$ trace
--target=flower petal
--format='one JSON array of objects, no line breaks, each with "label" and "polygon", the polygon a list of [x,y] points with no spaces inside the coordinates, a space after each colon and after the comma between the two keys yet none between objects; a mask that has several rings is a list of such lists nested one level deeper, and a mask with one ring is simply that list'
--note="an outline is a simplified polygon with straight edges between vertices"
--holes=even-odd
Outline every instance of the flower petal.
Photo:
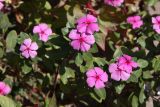
[{"label": "flower petal", "polygon": [[118,67],[116,63],[113,63],[109,65],[109,72],[111,73],[116,72],[117,68]]},{"label": "flower petal", "polygon": [[74,40],[71,42],[71,47],[72,45],[73,49],[80,50],[80,44],[79,40]]},{"label": "flower petal", "polygon": [[31,50],[37,50],[38,48],[38,46],[36,42],[33,42],[30,47]]},{"label": "flower petal", "polygon": [[69,38],[74,40],[75,39],[79,39],[80,38],[80,34],[77,33],[77,30],[74,29],[70,31],[72,32],[69,33]]},{"label": "flower petal", "polygon": [[28,47],[30,47],[32,41],[29,37],[28,39],[25,39],[23,43],[25,45]]},{"label": "flower petal", "polygon": [[22,44],[20,47],[20,51],[23,51],[27,49],[27,47],[26,46]]},{"label": "flower petal", "polygon": [[40,30],[39,26],[34,26],[33,31],[33,33],[37,33],[41,32],[41,28]]},{"label": "flower petal", "polygon": [[121,79],[124,81],[128,80],[128,79],[130,76],[130,74],[125,72],[126,71],[122,71],[121,74]]},{"label": "flower petal", "polygon": [[35,51],[29,50],[29,54],[31,58],[35,58],[37,56],[37,52]]},{"label": "flower petal", "polygon": [[10,93],[11,92],[11,88],[7,85],[6,84],[3,90],[3,94],[6,95]]},{"label": "flower petal", "polygon": [[103,82],[107,82],[108,80],[108,76],[106,72],[104,72],[100,77],[100,78]]},{"label": "flower petal", "polygon": [[97,89],[104,88],[105,87],[104,83],[100,80],[97,80],[95,84],[95,88]]},{"label": "flower petal", "polygon": [[90,45],[84,42],[82,42],[81,45],[81,51],[85,52],[89,51],[90,47]]},{"label": "flower petal", "polygon": [[97,67],[94,67],[94,69],[97,75],[99,75],[99,76],[103,74],[104,72],[101,68]]},{"label": "flower petal", "polygon": [[96,77],[96,73],[94,69],[89,69],[91,70],[88,70],[86,74],[88,78],[89,77]]},{"label": "flower petal", "polygon": [[97,23],[92,23],[88,25],[87,29],[87,33],[92,34],[96,31],[97,33],[99,31],[99,27]]},{"label": "flower petal", "polygon": [[96,79],[92,77],[88,77],[90,78],[87,78],[87,83],[89,87],[93,87],[95,84]]},{"label": "flower petal", "polygon": [[[84,33],[83,32],[82,37],[84,37],[85,42],[91,45],[95,43],[95,39],[93,35],[87,35]],[[85,35],[87,36],[84,36]]]},{"label": "flower petal", "polygon": [[22,56],[26,57],[24,58],[29,58],[29,54],[27,50],[26,50],[22,52]]},{"label": "flower petal", "polygon": [[82,33],[86,32],[87,26],[87,24],[83,23],[82,24],[78,24],[77,27],[78,31]]},{"label": "flower petal", "polygon": [[121,77],[120,72],[121,71],[115,71],[117,72],[112,72],[111,75],[111,77],[113,80],[120,81],[120,77],[121,79],[120,75]]}]

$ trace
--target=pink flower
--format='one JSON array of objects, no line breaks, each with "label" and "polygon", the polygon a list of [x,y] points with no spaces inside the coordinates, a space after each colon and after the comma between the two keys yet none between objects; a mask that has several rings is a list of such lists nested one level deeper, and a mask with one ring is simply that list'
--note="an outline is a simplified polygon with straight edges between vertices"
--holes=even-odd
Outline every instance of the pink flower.
[{"label": "pink flower", "polygon": [[1,11],[4,6],[3,1],[4,3],[4,0],[0,0],[0,9]]},{"label": "pink flower", "polygon": [[48,27],[48,25],[44,23],[42,23],[38,25],[33,28],[33,33],[38,33],[39,37],[39,39],[45,42],[48,41],[49,36],[52,34],[52,29]]},{"label": "pink flower", "polygon": [[121,6],[124,1],[125,0],[104,0],[105,3],[112,6],[116,7]]},{"label": "pink flower", "polygon": [[155,16],[157,17],[152,17],[153,28],[159,35],[160,33],[160,16]]},{"label": "pink flower", "polygon": [[29,58],[29,57],[33,58],[36,57],[37,53],[36,50],[38,50],[38,46],[36,42],[31,42],[33,41],[29,38],[30,39],[25,39],[23,43],[20,47],[20,51],[22,52],[22,56],[26,57],[24,58]]},{"label": "pink flower", "polygon": [[127,23],[131,24],[133,29],[139,28],[143,25],[143,21],[142,21],[140,16],[131,16],[127,18]]},{"label": "pink flower", "polygon": [[132,68],[137,68],[138,67],[138,63],[137,63],[133,61],[131,56],[127,55],[124,55],[119,58],[118,59],[118,64],[120,69],[124,70],[129,73],[133,72],[132,71]]},{"label": "pink flower", "polygon": [[111,78],[114,80],[118,81],[123,80],[124,81],[128,80],[129,76],[130,78],[130,73],[125,71],[126,70],[123,70],[119,68],[117,63],[113,63],[109,65],[109,71],[111,74]]},{"label": "pink flower", "polygon": [[71,46],[74,48],[72,49],[79,50],[80,50],[84,52],[88,51],[91,47],[91,45],[95,43],[95,39],[93,35],[91,34],[82,33],[78,33],[77,30],[73,29],[73,31],[72,29],[69,35],[69,38],[72,39]]},{"label": "pink flower", "polygon": [[102,69],[98,67],[94,67],[93,69],[88,70],[86,74],[87,76],[87,83],[89,87],[94,87],[94,85],[96,89],[104,88],[105,86],[105,84],[104,83],[108,81],[108,77],[107,73],[102,70]]},{"label": "pink flower", "polygon": [[96,31],[97,33],[99,31],[99,27],[97,23],[97,18],[92,15],[89,14],[85,16],[80,18],[80,19],[77,20],[78,25],[77,26],[78,31],[82,33],[87,33],[92,34]]},{"label": "pink flower", "polygon": [[6,95],[10,93],[11,92],[11,88],[6,84],[4,82],[0,82],[0,95]]}]

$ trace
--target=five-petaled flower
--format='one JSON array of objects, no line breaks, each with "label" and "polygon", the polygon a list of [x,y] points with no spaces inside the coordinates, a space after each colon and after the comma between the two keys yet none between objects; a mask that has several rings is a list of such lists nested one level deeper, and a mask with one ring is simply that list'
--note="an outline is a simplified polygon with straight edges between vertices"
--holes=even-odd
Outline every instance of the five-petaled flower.
[{"label": "five-petaled flower", "polygon": [[25,39],[23,43],[20,47],[20,51],[22,52],[22,56],[26,57],[24,58],[29,58],[29,57],[33,58],[36,57],[38,48],[38,46],[36,42],[31,42],[33,41],[29,38],[27,39]]},{"label": "five-petaled flower", "polygon": [[121,6],[124,1],[125,0],[104,0],[106,4],[116,7]]},{"label": "five-petaled flower", "polygon": [[143,21],[142,21],[140,16],[131,16],[127,18],[127,23],[131,24],[133,29],[135,29],[139,28],[143,25]]},{"label": "five-petaled flower", "polygon": [[131,56],[124,54],[124,55],[118,58],[118,60],[119,68],[128,72],[129,73],[133,72],[132,71],[132,68],[137,68],[138,66],[138,64],[134,61],[133,61]]},{"label": "five-petaled flower", "polygon": [[133,61],[131,56],[127,55],[124,54],[123,56],[119,57],[116,63],[113,63],[109,65],[109,71],[111,74],[111,78],[114,80],[118,81],[122,80],[124,81],[128,80],[128,79],[130,76],[132,72],[133,68],[137,68],[138,67],[138,63],[137,63],[134,61]]},{"label": "five-petaled flower", "polygon": [[82,17],[77,20],[77,30],[82,33],[86,33],[93,34],[94,32],[98,32],[99,31],[99,27],[97,23],[97,18],[92,15],[88,14],[87,15]]},{"label": "five-petaled flower", "polygon": [[75,50],[80,50],[84,52],[88,51],[91,47],[91,44],[92,46],[95,42],[95,39],[93,35],[91,34],[81,33],[79,32],[75,29],[74,29],[70,32],[69,37],[71,40],[72,38],[71,45]]},{"label": "five-petaled flower", "polygon": [[39,36],[39,40],[41,40],[45,42],[47,42],[49,38],[50,35],[52,35],[52,29],[48,27],[50,26],[46,25],[48,24],[42,23],[36,26],[34,26],[33,31],[33,33],[37,33]]},{"label": "five-petaled flower", "polygon": [[129,76],[130,78],[130,73],[129,73],[124,70],[120,69],[117,63],[113,63],[109,65],[109,71],[111,74],[111,78],[114,80],[118,81],[123,80],[124,81],[128,80]]},{"label": "five-petaled flower", "polygon": [[87,83],[89,87],[94,87],[94,85],[96,89],[104,88],[105,86],[104,82],[105,84],[108,80],[108,76],[107,73],[102,70],[102,69],[98,67],[94,67],[93,69],[88,70],[86,74],[87,76]]},{"label": "five-petaled flower", "polygon": [[160,16],[155,16],[157,17],[152,17],[153,28],[159,35],[160,33]]},{"label": "five-petaled flower", "polygon": [[0,95],[6,95],[10,93],[11,91],[11,90],[10,86],[9,86],[3,82],[1,80],[0,82]]}]

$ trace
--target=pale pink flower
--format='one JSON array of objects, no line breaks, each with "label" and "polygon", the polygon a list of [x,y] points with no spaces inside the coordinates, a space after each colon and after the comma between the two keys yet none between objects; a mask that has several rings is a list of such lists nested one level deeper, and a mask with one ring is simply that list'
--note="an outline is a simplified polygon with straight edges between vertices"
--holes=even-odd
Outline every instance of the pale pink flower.
[{"label": "pale pink flower", "polygon": [[86,74],[87,76],[87,83],[89,87],[94,87],[94,85],[96,89],[104,88],[105,86],[104,82],[105,84],[108,80],[108,76],[107,73],[102,70],[102,69],[98,67],[94,67],[93,69],[88,70]]},{"label": "pale pink flower", "polygon": [[114,80],[118,81],[123,80],[124,81],[128,80],[129,76],[130,78],[130,73],[125,71],[125,70],[120,69],[117,63],[113,63],[109,65],[109,71],[111,74],[111,78]]},{"label": "pale pink flower", "polygon": [[138,63],[137,63],[134,61],[133,60],[131,56],[127,55],[124,54],[124,55],[118,58],[118,64],[120,69],[124,70],[129,73],[133,72],[132,71],[132,68],[137,68],[138,67]]},{"label": "pale pink flower", "polygon": [[84,52],[88,51],[91,47],[91,44],[92,46],[95,42],[95,39],[93,35],[91,34],[82,33],[76,32],[78,31],[74,29],[70,31],[72,32],[69,33],[69,38],[72,39],[71,43],[71,47],[72,45],[73,49],[78,50],[80,50]]},{"label": "pale pink flower", "polygon": [[39,36],[39,40],[41,40],[45,42],[47,42],[49,38],[50,35],[52,35],[52,29],[48,27],[50,26],[46,25],[48,24],[42,23],[36,26],[34,26],[33,31],[33,33],[37,33]]},{"label": "pale pink flower", "polygon": [[105,3],[112,6],[117,7],[121,6],[124,1],[125,0],[104,0]]},{"label": "pale pink flower", "polygon": [[142,21],[140,16],[131,16],[127,18],[127,23],[131,24],[133,29],[139,28],[143,25],[143,21]]},{"label": "pale pink flower", "polygon": [[0,81],[0,95],[6,95],[10,93],[11,92],[11,88],[6,84],[4,82]]},{"label": "pale pink flower", "polygon": [[99,27],[97,23],[97,18],[92,15],[88,14],[87,15],[78,19],[77,22],[78,26],[77,24],[77,30],[82,33],[87,33],[92,34],[96,31],[97,33],[99,31]]},{"label": "pale pink flower", "polygon": [[37,54],[38,46],[36,42],[31,42],[33,41],[29,38],[27,39],[25,39],[23,43],[20,47],[20,51],[22,52],[22,56],[26,57],[24,58],[29,58],[29,57],[33,58],[37,56]]},{"label": "pale pink flower", "polygon": [[159,35],[160,33],[160,16],[155,16],[157,17],[152,17],[153,28]]},{"label": "pale pink flower", "polygon": [[3,1],[4,3],[4,0],[0,0],[0,9],[1,11],[4,6]]}]

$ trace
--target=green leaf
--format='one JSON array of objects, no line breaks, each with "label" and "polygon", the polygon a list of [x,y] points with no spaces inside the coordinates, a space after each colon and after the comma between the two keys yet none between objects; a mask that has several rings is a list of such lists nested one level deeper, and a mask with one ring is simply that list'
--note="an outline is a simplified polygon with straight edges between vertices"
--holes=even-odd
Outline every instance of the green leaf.
[{"label": "green leaf", "polygon": [[83,74],[84,73],[87,71],[87,67],[85,66],[80,66],[80,70]]},{"label": "green leaf", "polygon": [[140,44],[144,49],[146,45],[145,38],[146,37],[143,36],[139,37],[137,41],[138,43],[139,44]]},{"label": "green leaf", "polygon": [[146,68],[148,66],[148,62],[147,61],[143,59],[140,59],[137,61],[141,69],[142,68]]},{"label": "green leaf", "polygon": [[118,38],[120,38],[120,33],[116,32],[114,32],[114,35]]},{"label": "green leaf", "polygon": [[139,101],[141,104],[145,102],[144,101],[146,97],[144,93],[144,87],[142,85],[141,90],[139,96]]},{"label": "green leaf", "polygon": [[63,35],[64,36],[68,34],[69,33],[69,29],[67,28],[62,28],[61,31]]},{"label": "green leaf", "polygon": [[52,6],[51,5],[47,0],[44,7],[48,10],[52,9]]},{"label": "green leaf", "polygon": [[0,106],[3,107],[16,107],[16,106],[15,102],[11,99],[9,97],[0,95]]},{"label": "green leaf", "polygon": [[150,71],[144,71],[143,73],[143,77],[144,79],[148,79],[153,78],[153,77]]},{"label": "green leaf", "polygon": [[139,69],[133,72],[133,73],[137,78],[141,77],[142,73],[142,69]]},{"label": "green leaf", "polygon": [[117,48],[114,53],[113,56],[115,58],[116,58],[122,55],[123,54],[121,48]]},{"label": "green leaf", "polygon": [[78,66],[82,66],[81,65],[83,62],[83,58],[81,54],[82,53],[78,53],[75,60],[75,64]]},{"label": "green leaf", "polygon": [[105,59],[105,58],[95,57],[94,60],[94,62],[98,64],[98,66],[103,66],[108,63],[107,62]]},{"label": "green leaf", "polygon": [[157,2],[159,0],[147,0],[147,1],[149,5],[150,6],[154,6]]},{"label": "green leaf", "polygon": [[56,98],[54,94],[52,97],[52,98],[47,97],[45,101],[45,107],[57,107]]},{"label": "green leaf", "polygon": [[29,66],[25,64],[22,66],[22,72],[25,74],[29,73],[32,69],[32,66]]},{"label": "green leaf", "polygon": [[65,67],[65,72],[61,77],[61,82],[62,80],[63,84],[67,84],[69,78],[75,78],[75,70],[71,69],[72,68]]},{"label": "green leaf", "polygon": [[98,102],[100,103],[104,100],[106,99],[106,91],[103,87],[102,89],[94,89],[94,93],[90,92],[90,96]]},{"label": "green leaf", "polygon": [[93,57],[91,53],[83,53],[83,58],[85,61],[89,61],[93,60]]},{"label": "green leaf", "polygon": [[154,58],[152,61],[152,66],[155,71],[160,71],[160,58]]},{"label": "green leaf", "polygon": [[8,18],[7,14],[4,14],[0,12],[0,28],[5,30],[5,31],[10,27],[12,26]]},{"label": "green leaf", "polygon": [[132,98],[132,104],[131,102],[132,106],[133,107],[138,107],[138,105],[139,105],[137,96],[134,95]]},{"label": "green leaf", "polygon": [[12,30],[14,31],[10,31],[7,36],[6,41],[7,52],[8,51],[14,51],[15,45],[16,47],[17,39],[17,35],[16,31]]},{"label": "green leaf", "polygon": [[138,82],[138,79],[134,73],[132,73],[130,77],[127,81],[127,83],[133,82],[136,83]]},{"label": "green leaf", "polygon": [[103,100],[107,99],[106,98],[106,92],[105,88],[97,89],[94,88],[94,90],[96,94],[97,96],[98,94],[98,98],[99,97]]},{"label": "green leaf", "polygon": [[120,84],[117,86],[115,86],[116,93],[121,94],[121,93],[125,86],[125,84]]},{"label": "green leaf", "polygon": [[2,48],[0,48],[0,58],[2,58],[4,54],[4,52]]}]

